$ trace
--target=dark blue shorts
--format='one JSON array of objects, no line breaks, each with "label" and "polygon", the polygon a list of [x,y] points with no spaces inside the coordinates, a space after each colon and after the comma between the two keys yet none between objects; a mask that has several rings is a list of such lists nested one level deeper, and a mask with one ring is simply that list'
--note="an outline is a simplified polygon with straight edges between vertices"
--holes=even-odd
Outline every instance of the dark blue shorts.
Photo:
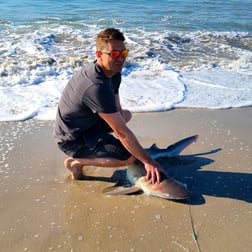
[{"label": "dark blue shorts", "polygon": [[74,158],[114,158],[120,160],[127,160],[131,155],[125,148],[118,139],[111,134],[106,132],[99,132],[90,132],[82,135],[74,141],[62,142],[58,143],[59,148],[67,155]]}]

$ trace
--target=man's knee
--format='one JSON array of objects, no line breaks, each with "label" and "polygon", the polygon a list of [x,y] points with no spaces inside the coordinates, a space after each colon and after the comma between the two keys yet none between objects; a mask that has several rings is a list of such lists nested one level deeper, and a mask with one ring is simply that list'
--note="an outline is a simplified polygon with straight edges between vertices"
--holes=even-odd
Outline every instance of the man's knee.
[{"label": "man's knee", "polygon": [[132,113],[128,110],[124,110],[122,111],[123,117],[126,123],[129,122],[132,117]]}]

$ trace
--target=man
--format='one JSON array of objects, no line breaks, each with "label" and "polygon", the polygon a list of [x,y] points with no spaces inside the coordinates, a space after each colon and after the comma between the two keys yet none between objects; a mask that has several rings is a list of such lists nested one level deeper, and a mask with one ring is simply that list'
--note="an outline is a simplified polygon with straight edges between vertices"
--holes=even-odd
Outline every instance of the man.
[{"label": "man", "polygon": [[[145,178],[153,183],[161,183],[161,173],[167,175],[159,163],[152,159],[142,147],[133,133],[125,124],[131,119],[131,113],[127,110],[121,108],[118,90],[121,82],[121,71],[128,53],[124,43],[125,38],[119,30],[112,28],[108,28],[98,34],[96,40],[96,61],[88,64],[81,70],[74,75],[66,86],[59,102],[56,120],[54,136],[60,149],[69,156],[64,163],[65,167],[70,171],[72,179],[80,179],[83,177],[82,166],[116,167],[126,166],[132,163],[137,159],[143,163],[147,173]],[[111,130],[115,135],[110,134]]]}]

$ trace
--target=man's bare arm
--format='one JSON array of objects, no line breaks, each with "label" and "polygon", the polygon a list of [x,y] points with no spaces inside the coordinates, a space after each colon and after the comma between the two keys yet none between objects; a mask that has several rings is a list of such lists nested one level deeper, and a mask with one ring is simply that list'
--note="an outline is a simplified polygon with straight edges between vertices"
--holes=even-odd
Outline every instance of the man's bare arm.
[{"label": "man's bare arm", "polygon": [[113,130],[115,134],[127,150],[137,159],[141,161],[144,165],[147,173],[146,178],[147,180],[151,179],[152,183],[156,183],[154,182],[160,183],[161,179],[161,177],[160,172],[165,174],[165,172],[161,166],[160,167],[159,163],[152,159],[149,155],[140,144],[139,142],[133,133],[127,126],[120,112],[115,112],[117,113],[112,113],[108,114],[104,113],[99,113],[100,117],[108,123],[109,125]]}]

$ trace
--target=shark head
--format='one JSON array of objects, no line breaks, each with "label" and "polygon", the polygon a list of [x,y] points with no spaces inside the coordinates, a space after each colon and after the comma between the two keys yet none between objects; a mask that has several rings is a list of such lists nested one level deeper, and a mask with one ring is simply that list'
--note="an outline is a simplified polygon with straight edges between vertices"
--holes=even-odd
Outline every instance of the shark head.
[{"label": "shark head", "polygon": [[186,185],[183,184],[171,178],[167,178],[162,180],[161,183],[157,184],[153,184],[149,181],[146,181],[145,177],[140,177],[136,183],[144,192],[146,194],[152,196],[164,198],[164,199],[181,200],[187,199],[189,196],[189,192],[186,186]]}]

